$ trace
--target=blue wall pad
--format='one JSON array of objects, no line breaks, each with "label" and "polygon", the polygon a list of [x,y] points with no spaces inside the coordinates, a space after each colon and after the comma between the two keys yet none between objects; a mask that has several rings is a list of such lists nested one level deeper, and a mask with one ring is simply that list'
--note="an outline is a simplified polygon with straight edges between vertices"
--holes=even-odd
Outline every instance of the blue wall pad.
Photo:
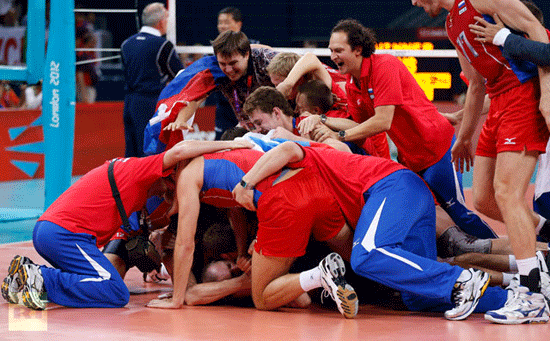
[{"label": "blue wall pad", "polygon": [[27,126],[23,126],[21,127],[17,127],[8,129],[9,137],[10,135],[10,140],[12,141],[14,140],[24,132],[27,128]]},{"label": "blue wall pad", "polygon": [[32,143],[28,144],[24,144],[7,148],[5,149],[9,151],[23,152],[30,153],[43,154],[44,152],[44,142],[42,141],[40,142]]},{"label": "blue wall pad", "polygon": [[15,166],[26,174],[31,178],[33,178],[39,166],[38,162],[25,161],[11,160],[10,162]]}]

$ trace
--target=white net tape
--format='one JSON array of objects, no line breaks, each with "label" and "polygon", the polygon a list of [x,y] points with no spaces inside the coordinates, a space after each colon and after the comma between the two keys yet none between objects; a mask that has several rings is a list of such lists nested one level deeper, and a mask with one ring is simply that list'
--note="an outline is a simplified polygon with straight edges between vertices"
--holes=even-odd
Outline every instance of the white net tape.
[{"label": "white net tape", "polygon": [[[382,53],[391,54],[400,57],[438,58],[456,58],[457,56],[456,50],[452,49],[420,50],[405,50],[391,49],[389,50],[377,50],[376,53]],[[326,57],[330,56],[330,50],[327,48],[296,48],[274,47],[275,50],[281,52],[293,52],[302,55],[308,52],[310,52],[318,56]],[[175,50],[179,53],[194,54],[213,54],[213,50],[211,46],[177,46]]]}]

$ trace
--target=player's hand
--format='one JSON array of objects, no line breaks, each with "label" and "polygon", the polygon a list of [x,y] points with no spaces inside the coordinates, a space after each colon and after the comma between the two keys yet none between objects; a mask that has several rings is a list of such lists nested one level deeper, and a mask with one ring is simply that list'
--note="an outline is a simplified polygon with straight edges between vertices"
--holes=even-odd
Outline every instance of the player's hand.
[{"label": "player's hand", "polygon": [[299,131],[302,136],[306,136],[310,134],[317,126],[321,124],[321,117],[318,115],[311,115],[300,121],[300,122],[297,127]]},{"label": "player's hand", "polygon": [[284,81],[283,81],[276,86],[276,89],[284,95],[286,99],[290,99],[292,91],[292,85],[288,84]]},{"label": "player's hand", "polygon": [[455,112],[449,113],[439,113],[443,116],[448,120],[451,125],[455,126],[460,124],[462,120],[463,116],[463,110],[460,110]]},{"label": "player's hand", "polygon": [[186,121],[184,119],[180,119],[180,118],[179,114],[175,121],[168,124],[163,130],[171,131],[182,130],[186,130],[190,132],[191,132],[195,131],[193,127],[188,125]]},{"label": "player's hand", "polygon": [[177,309],[181,308],[184,304],[175,304],[172,298],[170,297],[171,298],[154,299],[149,302],[146,306],[151,308],[168,309]]},{"label": "player's hand", "polygon": [[471,152],[470,141],[465,141],[457,140],[453,146],[451,150],[452,157],[452,161],[455,165],[455,168],[462,173],[465,171],[468,172],[473,165],[473,160],[474,162],[473,156]]},{"label": "player's hand", "polygon": [[276,127],[273,131],[271,138],[278,138],[290,140],[294,140],[296,136],[293,133],[282,127]]},{"label": "player's hand", "polygon": [[504,28],[504,25],[496,13],[495,13],[493,17],[496,24],[492,24],[488,22],[482,17],[476,16],[474,18],[478,22],[475,24],[469,24],[469,28],[472,33],[478,35],[474,39],[481,42],[485,42],[492,43],[495,36],[500,29]]},{"label": "player's hand", "polygon": [[254,144],[247,140],[240,139],[236,140],[228,141],[230,145],[230,149],[249,149],[254,147]]},{"label": "player's hand", "polygon": [[331,138],[338,140],[338,138],[337,133],[332,130],[326,126],[322,124],[320,124],[311,132],[310,136],[312,140],[323,143],[326,139]]},{"label": "player's hand", "polygon": [[251,261],[250,257],[243,255],[239,255],[236,262],[237,267],[242,271],[246,273],[250,271],[251,269]]},{"label": "player's hand", "polygon": [[245,208],[251,211],[256,211],[256,208],[254,204],[253,199],[254,191],[251,189],[246,189],[238,183],[232,191],[233,197],[237,202]]}]

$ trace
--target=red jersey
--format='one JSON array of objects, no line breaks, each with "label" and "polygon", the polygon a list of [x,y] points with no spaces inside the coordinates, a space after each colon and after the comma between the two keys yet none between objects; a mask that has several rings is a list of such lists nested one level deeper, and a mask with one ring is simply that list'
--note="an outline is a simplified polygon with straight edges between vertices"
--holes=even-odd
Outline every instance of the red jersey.
[{"label": "red jersey", "polygon": [[486,84],[487,92],[491,98],[498,94],[505,92],[538,75],[537,69],[533,64],[522,61],[509,61],[505,59],[501,51],[501,48],[490,43],[484,43],[475,40],[476,35],[471,32],[468,25],[477,23],[473,16],[485,17],[488,22],[495,23],[490,16],[484,16],[477,11],[472,5],[469,0],[456,0],[446,19],[446,28],[448,36],[451,42],[459,52],[463,54],[468,61],[486,80]]},{"label": "red jersey", "polygon": [[352,75],[347,75],[346,91],[348,98],[348,111],[355,122],[362,123],[374,115],[374,109],[379,106],[394,105],[395,109],[392,124],[387,133],[397,147],[399,162],[416,172],[426,169],[439,161],[450,148],[454,134],[454,128],[438,111],[436,107],[430,102],[412,75],[401,61],[392,55],[382,54],[374,54],[370,57],[363,59],[361,68],[360,89],[355,85]]},{"label": "red jersey", "polygon": [[[74,233],[86,233],[95,236],[98,247],[105,245],[118,230],[122,223],[110,186],[107,173],[107,169],[110,161],[108,161],[84,175],[51,204],[46,211],[38,220],[45,220],[56,224]],[[163,161],[164,153],[142,158],[127,158],[118,160],[114,166],[114,176],[127,216],[143,208],[148,197],[148,190],[155,181],[170,174],[171,170],[163,170]]]},{"label": "red jersey", "polygon": [[314,169],[333,194],[349,224],[355,228],[365,202],[363,195],[370,187],[380,180],[394,172],[405,168],[405,167],[391,160],[369,156],[365,156],[343,152],[332,149],[321,149],[313,147],[307,147],[301,146],[305,154],[304,160],[288,165],[294,168],[307,168]]}]

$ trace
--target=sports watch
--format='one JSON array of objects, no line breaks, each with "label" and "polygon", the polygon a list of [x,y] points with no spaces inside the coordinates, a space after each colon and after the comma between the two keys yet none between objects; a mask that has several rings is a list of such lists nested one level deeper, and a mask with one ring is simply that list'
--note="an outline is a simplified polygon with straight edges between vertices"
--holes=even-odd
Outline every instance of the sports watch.
[{"label": "sports watch", "polygon": [[340,141],[345,141],[346,133],[346,131],[344,130],[340,130],[338,133],[338,137]]},{"label": "sports watch", "polygon": [[320,122],[324,124],[325,124],[327,120],[327,116],[325,114],[321,114],[320,117]]},{"label": "sports watch", "polygon": [[246,182],[245,180],[241,179],[240,184],[244,189],[248,189],[253,190],[254,188],[254,186]]}]

